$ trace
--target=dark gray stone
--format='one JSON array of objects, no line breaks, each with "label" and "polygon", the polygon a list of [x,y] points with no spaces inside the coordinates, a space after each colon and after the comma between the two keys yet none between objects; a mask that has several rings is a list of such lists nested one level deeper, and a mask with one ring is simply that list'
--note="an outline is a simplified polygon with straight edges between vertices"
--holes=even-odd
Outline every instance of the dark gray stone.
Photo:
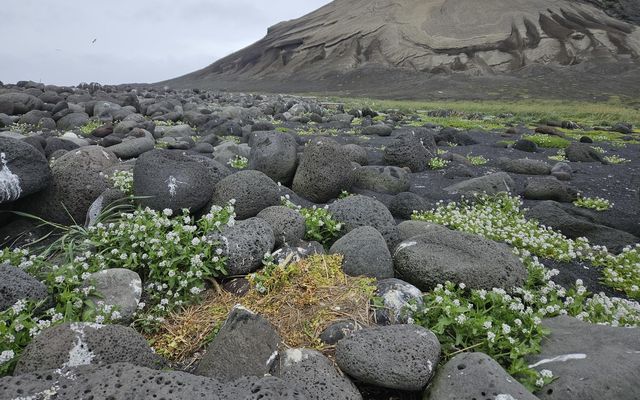
[{"label": "dark gray stone", "polygon": [[430,331],[419,326],[411,325],[391,325],[364,329],[353,333],[338,342],[336,348],[336,361],[341,370],[356,379],[362,382],[382,387],[410,391],[416,391],[424,389],[434,374],[440,358],[441,346],[435,335]]},{"label": "dark gray stone", "polygon": [[275,238],[272,230],[270,226],[266,221],[259,218],[251,218],[246,220],[237,222],[234,226],[224,228],[221,234],[214,234],[212,239],[220,241],[223,251],[223,255],[227,257],[227,271],[229,275],[242,275],[255,271],[261,267],[263,258],[266,253],[270,253],[274,249]]},{"label": "dark gray stone", "polygon": [[367,127],[364,127],[361,132],[364,135],[371,135],[386,136],[390,136],[393,130],[390,126],[383,124],[379,124],[375,125],[371,125]]},{"label": "dark gray stone", "polygon": [[504,172],[499,172],[488,175],[470,179],[458,183],[444,188],[445,191],[451,194],[475,194],[485,193],[491,195],[501,192],[512,192],[515,187],[515,183],[508,173]]},{"label": "dark gray stone", "polygon": [[349,190],[353,182],[353,167],[348,155],[339,144],[328,138],[315,139],[307,144],[294,177],[292,189],[300,195],[314,202],[323,203],[335,198],[344,190]]},{"label": "dark gray stone", "polygon": [[115,306],[121,317],[117,322],[128,322],[132,319],[140,301],[142,293],[142,283],[139,275],[133,270],[117,268],[103,270],[92,274],[84,281],[85,286],[94,286],[98,296],[91,297],[88,299],[96,305],[101,304]]},{"label": "dark gray stone", "polygon": [[554,177],[545,177],[543,178],[530,178],[527,182],[524,193],[524,198],[532,200],[552,200],[562,202],[571,202],[577,199],[577,191],[576,191]]},{"label": "dark gray stone", "polygon": [[354,175],[354,187],[378,192],[395,194],[408,191],[410,186],[409,172],[402,168],[391,166],[384,167],[382,166],[364,166],[356,169]]},{"label": "dark gray stone", "polygon": [[461,132],[454,128],[444,128],[435,136],[435,140],[438,145],[441,145],[451,143],[462,146],[477,144],[477,141],[473,139],[470,135],[464,132]]},{"label": "dark gray stone", "polygon": [[111,187],[111,183],[103,173],[106,169],[118,163],[118,159],[110,150],[95,146],[87,146],[66,153],[55,161],[51,167],[52,177],[49,185],[43,190],[22,200],[20,204],[21,210],[39,216],[48,221],[62,224],[83,223],[92,204],[101,194]]},{"label": "dark gray stone", "polygon": [[528,159],[512,159],[504,158],[499,160],[500,166],[504,171],[517,174],[534,175],[549,175],[551,172],[551,168],[546,162],[538,160]]},{"label": "dark gray stone", "polygon": [[147,206],[156,210],[170,209],[175,212],[185,208],[195,212],[204,207],[211,198],[214,187],[211,182],[206,179],[208,175],[207,170],[203,165],[192,158],[179,152],[164,150],[152,150],[141,155],[137,160],[133,170],[134,192],[135,196],[146,196],[137,200],[142,206]]},{"label": "dark gray stone", "polygon": [[257,217],[266,221],[272,228],[275,238],[275,246],[279,248],[286,244],[293,245],[297,243],[304,238],[306,231],[306,227],[305,220],[299,212],[284,206],[271,206],[259,212]]},{"label": "dark gray stone", "polygon": [[290,184],[296,171],[297,161],[297,144],[295,138],[291,135],[275,132],[260,132],[255,134],[254,138],[252,142],[248,168],[260,171],[264,173],[275,181],[286,185]]},{"label": "dark gray stone", "polygon": [[352,321],[347,320],[343,320],[334,322],[323,330],[319,337],[322,342],[328,345],[334,345],[347,336],[353,332],[362,328],[360,325]]},{"label": "dark gray stone", "polygon": [[411,220],[407,220],[409,221],[404,221],[397,225],[400,235],[401,241],[404,241],[416,236],[426,233],[428,233],[435,229],[444,230],[449,228],[444,227],[444,226],[429,222],[425,221]]},{"label": "dark gray stone", "polygon": [[19,140],[4,137],[0,137],[0,204],[14,201],[39,191],[45,188],[51,178],[51,172],[47,161],[42,152],[38,151],[34,146]]},{"label": "dark gray stone", "polygon": [[395,222],[390,212],[384,204],[368,196],[356,195],[340,199],[329,205],[328,210],[336,221],[343,223],[346,233],[356,228],[366,226],[370,226],[379,230],[387,227],[394,226]]},{"label": "dark gray stone", "polygon": [[513,146],[514,149],[526,152],[534,153],[538,151],[538,147],[536,143],[529,140],[523,139],[519,139]]},{"label": "dark gray stone", "polygon": [[24,114],[32,110],[39,110],[43,108],[43,101],[36,97],[25,93],[4,93],[0,95],[0,112],[9,115],[17,115]]},{"label": "dark gray stone", "polygon": [[565,206],[553,201],[544,201],[532,207],[526,214],[527,218],[536,220],[541,224],[552,228],[557,231],[572,239],[576,239],[580,237],[584,237],[588,239],[590,243],[607,247],[608,250],[614,253],[618,253],[626,246],[638,242],[638,238],[630,233],[599,224],[595,220],[595,218],[588,218],[589,212],[580,210],[579,212],[572,206]]},{"label": "dark gray stone", "polygon": [[189,157],[200,163],[207,169],[208,175],[208,180],[212,185],[216,185],[220,181],[233,173],[227,166],[222,164],[215,160],[200,154],[189,154]]},{"label": "dark gray stone", "polygon": [[89,122],[89,115],[83,112],[82,113],[76,112],[68,114],[58,120],[57,121],[57,129],[62,130],[71,130],[82,126]]},{"label": "dark gray stone", "polygon": [[376,229],[369,226],[364,226],[352,230],[337,241],[332,245],[329,251],[332,254],[341,254],[344,256],[342,264],[342,269],[347,275],[356,276],[366,276],[381,279],[393,277],[393,264],[389,250],[385,241],[381,234]]},{"label": "dark gray stone", "polygon": [[427,232],[403,241],[396,249],[394,255],[394,266],[398,277],[416,286],[424,291],[432,290],[437,284],[444,284],[447,280],[456,284],[464,283],[470,288],[483,289],[502,288],[506,289],[522,285],[526,279],[527,273],[523,264],[513,253],[509,246],[486,239],[480,236],[449,230],[445,228],[435,226],[430,228]]},{"label": "dark gray stone", "polygon": [[83,399],[119,399],[136,400],[159,399],[184,400],[202,399],[213,400],[233,400],[237,399],[248,400],[272,399],[285,400],[306,400],[305,396],[280,379],[273,377],[246,377],[224,384],[213,379],[175,371],[160,371],[126,363],[115,363],[106,365],[90,365],[69,369],[44,371],[15,376],[0,378],[0,391],[7,398],[15,399],[24,398],[40,399],[49,398],[54,393],[55,398],[60,400]]},{"label": "dark gray stone", "polygon": [[61,150],[71,151],[80,147],[79,145],[71,141],[56,137],[50,137],[46,139],[46,144],[44,148],[46,157],[50,159],[53,154],[58,151]]},{"label": "dark gray stone", "polygon": [[363,166],[368,164],[368,156],[367,151],[364,147],[354,144],[347,144],[343,146],[343,150],[347,153],[347,156],[349,160]]},{"label": "dark gray stone", "polygon": [[22,270],[7,264],[0,264],[0,311],[6,310],[20,300],[28,299],[26,300],[38,301],[46,299],[48,295],[47,287],[42,283]]},{"label": "dark gray stone", "polygon": [[537,370],[549,369],[558,379],[546,386],[537,394],[540,399],[576,400],[597,399],[631,400],[640,398],[640,388],[637,384],[637,378],[640,371],[640,356],[638,352],[640,340],[640,330],[636,328],[627,328],[606,326],[586,323],[566,315],[546,320],[542,324],[552,332],[542,342],[541,353],[528,358],[528,363]]},{"label": "dark gray stone", "polygon": [[391,201],[389,205],[389,209],[393,216],[400,219],[409,220],[413,214],[414,211],[425,211],[430,209],[433,207],[431,203],[426,200],[422,197],[412,192],[404,192],[396,195]]},{"label": "dark gray stone", "polygon": [[551,171],[551,175],[557,179],[563,181],[567,181],[571,180],[573,171],[571,167],[568,163],[562,162],[558,162],[552,167]]},{"label": "dark gray stone", "polygon": [[275,375],[282,379],[305,395],[309,400],[361,400],[362,396],[356,387],[349,379],[338,372],[332,362],[321,353],[313,350],[295,348],[286,350],[280,358],[279,366]]},{"label": "dark gray stone", "polygon": [[565,150],[566,157],[569,161],[576,162],[603,162],[603,158],[594,148],[587,144],[574,142],[569,145]]},{"label": "dark gray stone", "polygon": [[391,142],[384,150],[384,160],[386,164],[403,168],[408,168],[413,172],[421,172],[426,170],[428,163],[434,152],[427,148],[422,140],[413,132],[408,132],[400,135]]},{"label": "dark gray stone", "polygon": [[478,352],[458,354],[441,367],[424,395],[423,400],[447,400],[476,399],[509,400],[513,399],[522,400],[537,400],[538,398],[531,393],[488,355]]},{"label": "dark gray stone", "polygon": [[405,324],[409,322],[410,311],[406,306],[415,306],[419,307],[423,305],[422,295],[424,294],[416,287],[402,280],[393,278],[378,280],[376,295],[382,299],[384,308],[379,309],[375,309],[375,313],[376,323],[382,325],[401,324]]},{"label": "dark gray stone", "polygon": [[24,350],[15,368],[14,375],[18,375],[31,372],[92,364],[93,365],[108,364],[120,362],[126,362],[145,367],[159,369],[164,366],[164,361],[151,350],[144,337],[132,328],[118,325],[104,325],[76,322],[78,323],[66,323],[44,330],[30,342]]},{"label": "dark gray stone", "polygon": [[221,180],[215,185],[215,189],[212,198],[212,203],[217,205],[224,206],[231,200],[235,198],[235,211],[238,219],[244,219],[253,217],[266,208],[272,206],[280,205],[280,194],[278,186],[274,181],[262,172],[253,170],[247,170],[235,173]]},{"label": "dark gray stone", "polygon": [[152,134],[145,130],[137,128],[131,131],[127,137],[123,138],[121,143],[109,147],[109,150],[113,151],[118,157],[124,160],[137,157],[146,152],[153,150],[155,146],[155,140]]},{"label": "dark gray stone", "polygon": [[200,361],[194,373],[200,375],[214,378],[224,383],[233,381],[242,377],[252,376],[261,377],[270,371],[276,360],[281,342],[281,338],[270,323],[260,316],[237,305],[232,311]]}]

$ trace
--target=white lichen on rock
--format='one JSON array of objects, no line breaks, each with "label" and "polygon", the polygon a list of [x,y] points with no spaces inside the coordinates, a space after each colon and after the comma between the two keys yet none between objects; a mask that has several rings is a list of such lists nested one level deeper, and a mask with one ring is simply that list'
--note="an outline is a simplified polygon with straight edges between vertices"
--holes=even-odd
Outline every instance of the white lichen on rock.
[{"label": "white lichen on rock", "polygon": [[6,155],[3,151],[0,155],[0,203],[14,201],[20,197],[22,190],[19,176],[15,174],[9,169],[7,160],[6,159]]}]

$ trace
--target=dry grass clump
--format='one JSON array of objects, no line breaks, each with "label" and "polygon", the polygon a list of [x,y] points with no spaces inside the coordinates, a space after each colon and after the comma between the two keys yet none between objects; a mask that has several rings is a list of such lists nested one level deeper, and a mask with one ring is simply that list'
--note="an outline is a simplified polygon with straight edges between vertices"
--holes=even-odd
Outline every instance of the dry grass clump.
[{"label": "dry grass clump", "polygon": [[[370,278],[346,276],[341,270],[342,257],[338,255],[317,255],[293,264],[272,265],[248,277],[252,287],[243,298],[220,290],[210,290],[202,303],[187,308],[169,317],[158,333],[149,338],[158,353],[175,363],[183,363],[192,357],[214,338],[233,306],[239,304],[263,316],[273,324],[287,346],[313,348],[322,351],[330,350],[319,341],[319,334],[335,320],[350,320],[365,326],[370,322],[369,303],[375,291],[375,280]],[[261,288],[262,293],[256,290],[256,286]]]}]

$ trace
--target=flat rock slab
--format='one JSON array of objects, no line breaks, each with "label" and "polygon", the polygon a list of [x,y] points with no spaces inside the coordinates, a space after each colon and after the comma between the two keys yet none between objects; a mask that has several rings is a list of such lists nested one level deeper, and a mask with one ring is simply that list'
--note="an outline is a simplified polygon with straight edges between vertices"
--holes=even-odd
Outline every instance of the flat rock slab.
[{"label": "flat rock slab", "polygon": [[50,370],[0,378],[0,391],[3,399],[48,399],[53,398],[62,400],[83,399],[116,399],[139,400],[156,399],[189,400],[197,399],[218,400],[240,399],[247,400],[267,399],[290,400],[304,400],[308,398],[280,379],[273,377],[247,377],[223,384],[214,379],[173,371],[161,371],[126,363],[116,363],[102,366],[84,366],[76,368],[60,370]]},{"label": "flat rock slab", "polygon": [[544,325],[551,330],[551,334],[543,341],[541,353],[528,359],[529,364],[537,370],[550,369],[558,379],[543,388],[538,395],[541,399],[573,400],[602,399],[635,400],[640,398],[640,387],[637,380],[640,375],[640,329],[605,326],[586,323],[574,318],[564,316],[545,320]]}]

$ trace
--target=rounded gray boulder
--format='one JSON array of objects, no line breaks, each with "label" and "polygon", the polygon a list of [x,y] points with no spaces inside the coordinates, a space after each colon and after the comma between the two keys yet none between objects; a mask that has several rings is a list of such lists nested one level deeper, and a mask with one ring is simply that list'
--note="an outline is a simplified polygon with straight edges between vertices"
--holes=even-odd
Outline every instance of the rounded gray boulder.
[{"label": "rounded gray boulder", "polygon": [[326,138],[312,140],[307,144],[294,177],[292,189],[300,195],[316,203],[324,203],[335,198],[344,190],[349,190],[353,182],[353,167],[346,151],[333,140]]},{"label": "rounded gray boulder", "polygon": [[386,388],[413,391],[423,390],[434,374],[440,359],[441,347],[439,341],[432,332],[419,326],[411,325],[391,325],[365,329],[354,332],[337,343],[336,350],[336,360],[340,369],[352,377],[362,382]]},{"label": "rounded gray boulder", "polygon": [[212,203],[221,206],[225,206],[230,200],[235,199],[235,211],[238,219],[245,219],[254,217],[261,211],[270,206],[275,206],[280,204],[280,194],[278,185],[270,178],[262,172],[253,170],[247,170],[245,171],[240,171],[224,178],[217,183],[212,198]]},{"label": "rounded gray boulder", "polygon": [[342,270],[348,275],[353,276],[365,276],[381,279],[393,277],[393,264],[391,256],[384,238],[375,228],[368,226],[357,228],[352,230],[333,244],[330,249],[331,254],[343,254]]},{"label": "rounded gray boulder", "polygon": [[297,144],[295,138],[290,135],[276,132],[257,132],[253,138],[251,150],[249,158],[249,168],[263,172],[268,176],[275,181],[286,185],[290,184],[296,171],[297,161]]},{"label": "rounded gray boulder", "polygon": [[409,174],[406,169],[393,166],[364,166],[356,169],[354,176],[354,187],[362,189],[385,193],[395,194],[408,191],[410,186]]},{"label": "rounded gray boulder", "polygon": [[304,238],[306,231],[305,218],[298,212],[285,206],[272,206],[263,210],[258,213],[257,217],[266,221],[271,227],[275,236],[275,247],[279,248],[286,244],[293,245],[298,243]]},{"label": "rounded gray boulder", "polygon": [[15,368],[14,374],[18,375],[36,371],[90,365],[110,364],[120,362],[129,362],[136,365],[150,368],[159,369],[164,366],[164,361],[151,350],[144,337],[132,328],[119,325],[104,325],[78,322],[76,323],[65,323],[45,330],[33,339],[25,349]]},{"label": "rounded gray boulder", "polygon": [[46,299],[48,295],[47,287],[42,283],[22,270],[7,264],[0,264],[0,311],[6,310],[20,300],[26,299],[36,301]]},{"label": "rounded gray boulder", "polygon": [[185,208],[195,212],[204,207],[210,199],[214,188],[213,184],[207,179],[208,172],[205,166],[179,151],[159,150],[152,150],[141,155],[137,160],[133,170],[134,188],[134,195],[144,197],[137,200],[141,205],[157,210],[171,209],[175,212]]},{"label": "rounded gray boulder", "polygon": [[384,204],[379,201],[367,196],[359,195],[355,195],[334,201],[327,207],[334,219],[344,224],[346,233],[358,227],[369,226],[381,230],[395,225],[394,219],[390,212]]},{"label": "rounded gray boulder", "polygon": [[262,265],[262,261],[266,253],[270,253],[274,249],[275,239],[273,231],[269,223],[262,219],[254,217],[246,220],[237,222],[234,226],[229,227],[225,227],[221,234],[214,234],[212,238],[220,243],[223,250],[223,255],[227,257],[227,271],[228,275],[244,275],[259,269]]},{"label": "rounded gray boulder", "polygon": [[465,283],[468,287],[477,289],[508,288],[522,285],[526,279],[527,273],[523,264],[512,252],[509,246],[486,239],[481,236],[436,227],[429,229],[425,229],[425,233],[409,238],[398,245],[394,254],[394,266],[398,277],[416,286],[425,292],[431,290],[437,285],[449,281],[456,284]]}]

